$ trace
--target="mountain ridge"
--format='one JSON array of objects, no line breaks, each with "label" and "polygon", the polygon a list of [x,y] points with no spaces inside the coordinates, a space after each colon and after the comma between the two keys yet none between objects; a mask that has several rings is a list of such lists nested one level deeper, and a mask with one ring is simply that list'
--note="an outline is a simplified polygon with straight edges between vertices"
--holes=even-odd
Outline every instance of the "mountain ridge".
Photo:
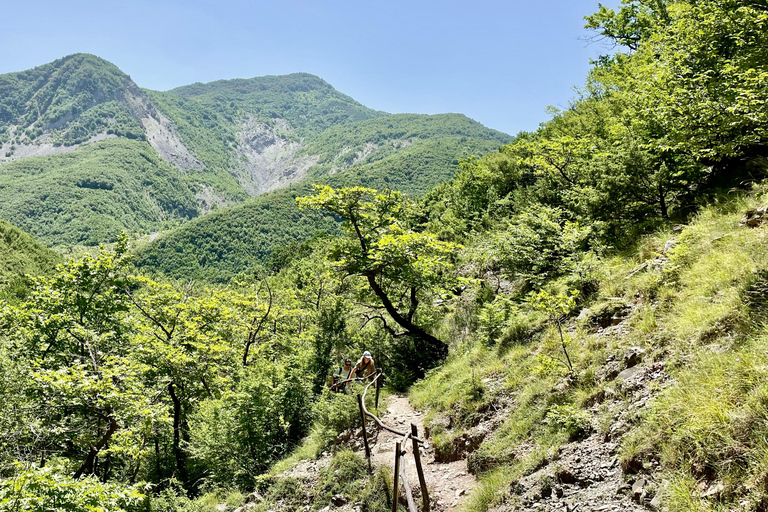
[{"label": "mountain ridge", "polygon": [[[392,114],[368,108],[313,74],[297,73],[189,84],[166,91],[144,90],[115,65],[92,54],[74,54],[28,70],[0,75],[0,199],[9,205],[24,197],[31,207],[0,214],[51,245],[112,242],[120,229],[133,233],[155,231],[217,209],[306,180],[314,182],[353,168],[344,180],[354,181],[354,169],[370,174],[371,165],[379,175],[401,176],[398,167],[409,161],[409,174],[422,173],[426,177],[420,191],[450,176],[455,169],[436,172],[432,158],[422,158],[423,147],[416,142],[444,140],[452,152],[447,161],[494,149],[512,139],[508,135],[489,129],[460,114]],[[78,181],[89,175],[97,181],[105,171],[117,176],[125,172],[142,174],[141,200],[132,192],[111,188],[82,193],[101,195],[105,211],[113,212],[108,229],[91,230],[89,219],[99,208],[94,202],[80,214],[71,212],[79,229],[51,231],[51,217],[42,226],[34,213],[48,209],[43,204],[47,197],[62,196],[53,183],[61,182],[62,190],[76,185],[54,172],[42,188],[30,169],[77,169]],[[121,156],[85,149],[94,144],[121,152]],[[152,204],[184,204],[183,208],[158,209]],[[107,143],[111,139],[135,141],[139,144]],[[457,136],[466,137],[461,149],[453,138]],[[196,206],[188,203],[191,192]]]}]

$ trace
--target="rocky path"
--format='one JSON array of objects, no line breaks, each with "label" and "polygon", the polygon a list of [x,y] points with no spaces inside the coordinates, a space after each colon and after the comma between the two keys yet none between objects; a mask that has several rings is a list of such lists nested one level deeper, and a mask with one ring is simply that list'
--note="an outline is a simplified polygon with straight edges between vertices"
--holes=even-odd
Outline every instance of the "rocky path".
[{"label": "rocky path", "polygon": [[[435,462],[434,449],[428,440],[425,447],[421,452],[422,464],[433,510],[448,512],[458,508],[476,484],[476,478],[467,472],[466,461],[462,460],[448,463]],[[411,423],[417,426],[420,437],[424,435],[423,415],[412,407],[405,396],[391,395],[388,400],[386,412],[379,418],[385,423],[398,430],[409,431]],[[386,465],[394,469],[394,457],[395,443],[402,438],[386,431],[380,431],[373,436],[371,448],[373,464],[377,466]],[[415,499],[421,510],[421,501],[417,475],[412,452],[412,445],[409,441],[405,458],[406,476],[413,491]]]}]

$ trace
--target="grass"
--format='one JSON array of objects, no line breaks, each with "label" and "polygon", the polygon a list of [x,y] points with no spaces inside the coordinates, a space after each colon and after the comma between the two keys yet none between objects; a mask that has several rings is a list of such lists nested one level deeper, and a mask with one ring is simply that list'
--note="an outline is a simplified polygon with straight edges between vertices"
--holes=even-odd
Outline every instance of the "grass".
[{"label": "grass", "polygon": [[616,412],[598,405],[607,395],[626,409],[632,401],[615,382],[600,377],[609,356],[620,363],[625,350],[633,345],[646,348],[645,365],[664,360],[673,384],[655,390],[659,397],[643,413],[626,415],[631,431],[621,444],[621,462],[628,471],[647,471],[657,463],[666,484],[659,487],[670,512],[729,510],[740,502],[745,510],[764,510],[768,503],[768,330],[764,324],[768,275],[768,234],[765,226],[753,229],[738,224],[745,210],[768,203],[765,186],[748,193],[719,198],[680,230],[664,229],[640,241],[633,251],[603,258],[592,270],[591,278],[599,282],[599,290],[583,305],[594,311],[608,310],[619,302],[627,306],[622,330],[600,333],[594,323],[569,320],[565,325],[576,376],[566,380],[554,359],[559,355],[557,333],[551,326],[504,349],[480,341],[484,333],[466,321],[460,344],[446,364],[413,387],[410,397],[416,406],[425,409],[436,447],[471,429],[482,410],[504,398],[507,404],[501,424],[468,459],[479,472],[480,483],[465,504],[465,511],[478,511],[503,503],[513,503],[512,487],[517,480],[551,461],[581,421],[600,432],[608,432]]}]

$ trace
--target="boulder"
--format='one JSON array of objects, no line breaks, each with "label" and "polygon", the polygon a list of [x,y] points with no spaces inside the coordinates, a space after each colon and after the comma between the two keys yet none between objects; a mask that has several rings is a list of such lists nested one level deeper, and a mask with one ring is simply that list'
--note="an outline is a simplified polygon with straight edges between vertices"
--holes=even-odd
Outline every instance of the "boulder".
[{"label": "boulder", "polygon": [[641,362],[646,352],[642,347],[633,346],[626,350],[623,357],[626,368],[630,368],[636,365]]}]

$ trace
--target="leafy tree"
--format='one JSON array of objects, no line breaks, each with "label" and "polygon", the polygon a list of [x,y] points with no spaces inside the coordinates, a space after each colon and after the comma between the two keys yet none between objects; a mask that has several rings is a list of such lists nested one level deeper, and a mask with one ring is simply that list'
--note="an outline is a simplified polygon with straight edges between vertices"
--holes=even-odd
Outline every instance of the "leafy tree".
[{"label": "leafy tree", "polygon": [[[175,475],[183,484],[190,486],[192,481],[189,474],[187,445],[190,441],[189,416],[199,403],[208,398],[213,399],[232,386],[230,373],[235,355],[234,343],[240,332],[235,321],[234,310],[225,303],[223,292],[202,296],[191,296],[188,292],[144,279],[137,279],[143,286],[136,292],[129,295],[132,303],[146,321],[141,323],[134,341],[136,348],[135,357],[144,364],[144,379],[152,385],[154,396],[168,397],[172,421],[172,445],[175,461]],[[159,425],[155,425],[155,437]]]},{"label": "leafy tree", "polygon": [[[50,452],[84,457],[74,473],[74,478],[95,473],[97,457],[108,448],[118,430],[142,429],[144,417],[153,414],[153,407],[140,381],[140,369],[133,360],[130,339],[132,327],[127,317],[128,304],[124,291],[127,286],[127,239],[123,234],[112,252],[103,251],[95,258],[88,255],[66,264],[54,276],[33,278],[30,299],[14,311],[17,328],[13,335],[18,356],[28,360],[32,377],[26,392],[34,406],[34,423],[43,434],[34,445],[42,453]],[[104,464],[102,477],[106,477],[110,470],[108,456]]]},{"label": "leafy tree", "polygon": [[[421,358],[412,364],[416,377],[447,356],[447,345],[417,323],[417,313],[421,304],[427,299],[446,292],[460,283],[453,273],[452,255],[460,248],[456,244],[438,241],[432,234],[415,232],[408,226],[412,216],[412,206],[399,192],[378,193],[374,190],[358,187],[337,190],[327,186],[318,187],[316,195],[297,199],[301,207],[328,210],[344,219],[345,238],[341,239],[332,256],[338,270],[345,275],[362,277],[365,281],[369,292],[378,300],[378,304],[365,303],[367,320],[377,319],[388,333],[396,338],[406,336],[414,340]],[[398,332],[392,322],[404,330]]]},{"label": "leafy tree", "polygon": [[562,361],[568,369],[569,373],[573,373],[573,367],[567,349],[567,343],[562,332],[562,324],[566,317],[576,307],[576,299],[580,293],[576,290],[572,290],[569,294],[561,293],[554,295],[542,289],[537,293],[532,294],[530,298],[530,303],[537,309],[546,313],[549,317],[550,321],[557,326],[562,349],[566,361]]}]

